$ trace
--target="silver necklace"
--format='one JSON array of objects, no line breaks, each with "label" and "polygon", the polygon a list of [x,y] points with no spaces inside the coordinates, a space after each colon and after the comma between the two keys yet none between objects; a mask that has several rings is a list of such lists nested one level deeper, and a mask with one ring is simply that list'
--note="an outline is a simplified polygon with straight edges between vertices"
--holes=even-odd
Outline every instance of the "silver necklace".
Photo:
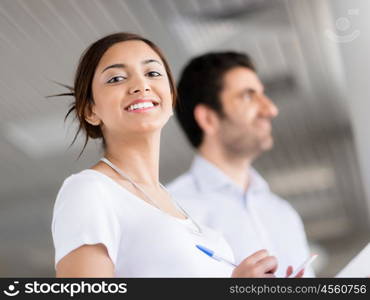
[{"label": "silver necklace", "polygon": [[[156,202],[132,179],[119,168],[106,158],[104,157],[100,159],[100,160],[108,165],[122,177],[127,180],[145,196],[150,202],[154,204],[154,206],[158,209],[163,213],[164,213]],[[201,235],[203,232],[199,224],[193,219],[190,216],[175,200],[171,195],[165,186],[163,186],[160,182],[159,184],[162,189],[163,189],[170,195],[171,199],[177,208],[179,210],[191,221],[196,229],[197,230],[192,230],[193,233]]]}]

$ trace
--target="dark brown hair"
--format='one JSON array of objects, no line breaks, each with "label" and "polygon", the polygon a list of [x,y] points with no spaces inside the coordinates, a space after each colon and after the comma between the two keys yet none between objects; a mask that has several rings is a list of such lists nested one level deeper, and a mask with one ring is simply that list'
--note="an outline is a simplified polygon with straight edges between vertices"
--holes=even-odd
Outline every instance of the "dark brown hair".
[{"label": "dark brown hair", "polygon": [[75,76],[73,87],[63,86],[69,88],[72,92],[56,95],[59,96],[74,96],[74,101],[72,104],[65,117],[65,121],[71,113],[75,111],[75,116],[79,122],[79,126],[71,145],[73,145],[82,130],[85,134],[85,142],[82,150],[80,153],[80,157],[83,152],[88,142],[89,138],[95,139],[102,138],[104,149],[106,145],[100,126],[93,126],[86,121],[86,112],[90,110],[91,106],[94,102],[92,90],[92,82],[97,65],[106,51],[115,44],[126,41],[142,41],[151,47],[160,57],[164,64],[168,77],[173,100],[173,106],[175,106],[177,97],[176,87],[174,79],[168,63],[161,50],[151,41],[136,34],[122,32],[117,33],[106,36],[96,41],[85,50],[80,59]]},{"label": "dark brown hair", "polygon": [[220,98],[220,94],[223,88],[223,80],[226,73],[232,69],[238,67],[244,67],[256,72],[256,69],[251,59],[247,54],[229,51],[223,52],[207,53],[194,58],[185,66],[180,77],[178,87],[178,94],[180,103],[175,110],[177,118],[189,141],[194,148],[198,148],[201,144],[203,140],[203,131],[200,127],[195,119],[194,114],[195,107],[199,104],[203,104],[214,110],[221,118],[224,117],[224,114]]}]

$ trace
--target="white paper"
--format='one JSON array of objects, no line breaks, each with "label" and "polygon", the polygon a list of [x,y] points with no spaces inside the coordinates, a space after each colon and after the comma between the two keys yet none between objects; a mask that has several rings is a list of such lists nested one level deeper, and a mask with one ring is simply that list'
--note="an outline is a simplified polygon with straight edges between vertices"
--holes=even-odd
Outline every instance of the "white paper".
[{"label": "white paper", "polygon": [[335,276],[338,277],[369,277],[370,275],[370,242],[356,257],[352,259],[352,261],[348,263],[346,267]]}]

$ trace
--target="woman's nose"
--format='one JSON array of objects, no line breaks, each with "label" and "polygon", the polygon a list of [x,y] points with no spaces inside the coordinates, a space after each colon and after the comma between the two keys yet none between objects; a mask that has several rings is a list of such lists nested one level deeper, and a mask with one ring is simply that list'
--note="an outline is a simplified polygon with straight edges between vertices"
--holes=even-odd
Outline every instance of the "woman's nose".
[{"label": "woman's nose", "polygon": [[132,82],[132,84],[129,89],[129,92],[130,94],[134,94],[142,92],[146,92],[150,91],[150,87],[148,83],[147,83],[145,79],[143,79],[139,78],[141,79],[136,79],[136,80]]}]

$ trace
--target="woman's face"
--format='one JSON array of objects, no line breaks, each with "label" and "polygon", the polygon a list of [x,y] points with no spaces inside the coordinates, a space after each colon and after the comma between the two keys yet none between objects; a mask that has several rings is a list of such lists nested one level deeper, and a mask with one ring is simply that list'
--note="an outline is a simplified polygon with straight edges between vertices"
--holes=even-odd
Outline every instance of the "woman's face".
[{"label": "woman's face", "polygon": [[164,126],[172,113],[172,96],[168,78],[164,64],[157,53],[148,45],[141,41],[124,41],[116,44],[109,48],[102,57],[96,69],[92,84],[92,89],[94,101],[88,121],[94,125],[100,124],[105,138],[147,133],[159,130]]}]

